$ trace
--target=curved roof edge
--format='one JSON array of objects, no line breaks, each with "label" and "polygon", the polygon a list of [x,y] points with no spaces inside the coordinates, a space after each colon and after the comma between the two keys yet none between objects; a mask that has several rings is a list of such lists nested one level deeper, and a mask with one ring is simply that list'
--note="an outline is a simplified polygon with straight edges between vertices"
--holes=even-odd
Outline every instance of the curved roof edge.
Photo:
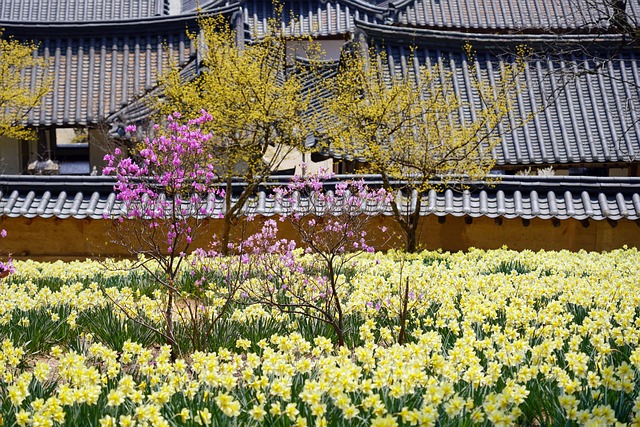
[{"label": "curved roof edge", "polygon": [[[14,35],[31,37],[44,36],[49,38],[61,35],[72,35],[83,36],[93,33],[101,33],[120,32],[124,30],[136,32],[147,32],[153,29],[161,29],[166,31],[167,27],[182,25],[186,22],[198,20],[199,12],[187,13],[188,14],[158,16],[129,20],[74,22],[56,22],[38,21],[30,22],[0,21],[0,28],[4,28],[5,32]],[[204,14],[229,14],[239,10],[240,2],[236,1],[233,3],[206,10]]]},{"label": "curved roof edge", "polygon": [[[392,0],[388,6],[395,21],[424,28],[432,28],[470,30],[488,33],[494,31],[514,31],[520,33],[551,33],[559,35],[574,34],[595,34],[627,32],[632,26],[637,28],[640,4],[635,1],[589,0],[522,0],[507,2],[503,0],[484,0],[480,2],[473,0],[459,0],[455,2],[443,2],[439,0]],[[626,21],[626,30],[624,24],[622,20]]]},{"label": "curved roof edge", "polygon": [[[381,7],[370,3],[364,0],[333,0],[334,3],[341,3],[353,6],[362,10],[375,13],[383,14],[388,12],[388,7]],[[328,2],[328,0],[324,0],[324,3]]]},{"label": "curved roof edge", "polygon": [[[373,23],[354,18],[354,26],[369,36],[393,40],[420,42],[430,41],[450,44],[454,43],[471,42],[474,46],[483,45],[524,44],[530,45],[543,44],[547,47],[550,43],[575,44],[585,43],[585,36],[575,35],[535,34],[492,34],[441,29],[430,29]],[[599,43],[604,44],[624,41],[623,35],[615,34],[603,34],[597,36]],[[595,37],[591,34],[590,38]]]}]

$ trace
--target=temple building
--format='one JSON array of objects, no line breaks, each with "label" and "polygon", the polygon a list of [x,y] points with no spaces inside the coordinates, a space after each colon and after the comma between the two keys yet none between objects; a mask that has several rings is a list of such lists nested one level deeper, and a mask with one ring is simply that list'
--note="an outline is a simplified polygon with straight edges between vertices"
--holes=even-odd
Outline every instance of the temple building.
[{"label": "temple building", "polygon": [[[517,46],[524,44],[531,49],[522,78],[526,81],[513,106],[520,117],[531,117],[525,124],[503,133],[492,154],[496,162],[494,173],[503,177],[495,187],[477,183],[465,192],[446,190],[422,194],[426,231],[421,241],[425,247],[459,250],[470,246],[492,248],[505,244],[518,249],[570,249],[607,250],[625,245],[640,246],[640,51],[637,37],[640,0],[282,0],[282,11],[268,0],[0,0],[0,26],[6,36],[38,43],[37,55],[45,60],[52,87],[39,106],[30,111],[23,124],[35,130],[38,138],[32,141],[0,139],[0,227],[18,231],[5,242],[13,254],[27,256],[80,256],[111,253],[109,249],[96,249],[107,221],[101,219],[119,209],[110,180],[99,176],[112,139],[123,136],[126,124],[142,123],[152,114],[147,99],[161,91],[161,78],[173,64],[186,79],[203,71],[197,45],[187,34],[198,30],[197,19],[201,14],[222,15],[235,30],[238,44],[257,42],[274,19],[290,37],[311,36],[322,48],[328,71],[337,70],[343,50],[354,44],[386,53],[390,73],[415,73],[421,65],[438,64],[452,73],[454,90],[467,106],[460,116],[472,118],[476,104],[463,45],[472,44],[479,73],[489,82],[511,57]],[[360,158],[328,148],[314,152],[306,162],[332,167],[337,174],[357,173]],[[245,209],[264,216],[278,215],[278,206],[266,189]],[[70,236],[66,244],[50,244],[59,232]],[[27,85],[39,76],[25,71],[23,80]],[[295,163],[285,173],[301,170]],[[390,212],[380,212],[381,222]]]}]

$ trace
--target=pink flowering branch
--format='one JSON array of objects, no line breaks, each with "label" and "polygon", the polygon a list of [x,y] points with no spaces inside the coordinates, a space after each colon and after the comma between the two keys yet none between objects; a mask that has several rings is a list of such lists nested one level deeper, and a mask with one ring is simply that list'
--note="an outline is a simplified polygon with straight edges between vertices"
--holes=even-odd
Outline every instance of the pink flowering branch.
[{"label": "pink flowering branch", "polygon": [[261,304],[276,308],[285,313],[299,315],[329,324],[335,330],[340,347],[345,344],[344,313],[341,301],[347,285],[343,278],[347,267],[360,253],[374,251],[367,233],[373,214],[381,204],[389,202],[386,191],[369,189],[362,181],[349,181],[337,183],[332,191],[325,190],[324,181],[332,176],[326,172],[322,174],[294,178],[287,187],[276,190],[276,197],[284,208],[283,221],[289,221],[298,234],[308,256],[300,257],[295,242],[277,238],[277,223],[273,220],[267,221],[259,232],[246,239],[233,250],[239,255],[228,259],[230,265],[227,282],[238,283],[240,302],[246,304]]},{"label": "pink flowering branch", "polygon": [[[198,118],[183,122],[179,113],[173,113],[167,117],[165,127],[155,126],[156,137],[143,139],[137,146],[138,150],[133,157],[125,157],[119,149],[103,158],[108,163],[102,173],[116,176],[117,181],[114,187],[121,206],[121,214],[114,218],[114,231],[112,235],[114,242],[123,246],[132,254],[139,256],[140,265],[154,275],[158,283],[168,289],[165,313],[165,337],[176,350],[177,343],[173,334],[173,300],[180,295],[176,280],[185,258],[196,238],[202,234],[208,219],[214,214],[215,198],[223,196],[215,186],[214,159],[207,146],[211,139],[211,134],[202,132],[201,126],[213,119],[204,109]],[[148,267],[148,260],[154,260],[160,267],[160,272]],[[135,127],[128,127],[127,132],[135,133]]]}]

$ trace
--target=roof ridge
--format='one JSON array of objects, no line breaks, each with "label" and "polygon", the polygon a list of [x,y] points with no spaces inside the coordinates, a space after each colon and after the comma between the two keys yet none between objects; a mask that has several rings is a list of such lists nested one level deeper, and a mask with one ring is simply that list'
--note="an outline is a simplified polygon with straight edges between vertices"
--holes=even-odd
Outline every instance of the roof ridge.
[{"label": "roof ridge", "polygon": [[[640,177],[629,183],[627,178],[615,177],[610,187],[598,181],[592,182],[584,177],[537,177],[509,177],[504,182],[489,186],[480,181],[466,183],[472,191],[447,188],[442,191],[430,190],[419,196],[415,193],[402,198],[402,203],[408,207],[414,203],[416,197],[421,197],[424,202],[419,215],[484,217],[560,220],[564,219],[587,220],[640,220]],[[8,217],[85,218],[103,219],[116,217],[122,214],[121,205],[114,190],[115,178],[107,176],[85,177],[55,176],[0,176],[0,214]],[[290,177],[273,177],[271,181],[261,185],[255,198],[247,202],[242,209],[242,215],[277,215],[287,211],[287,207],[279,203],[275,194],[268,188],[286,183]],[[365,214],[378,215],[392,215],[389,205],[382,204],[369,208]],[[329,190],[339,181],[356,176],[352,175],[339,175],[326,182],[325,188]],[[223,213],[223,201],[216,197],[214,216]],[[366,175],[368,185],[381,185],[377,175]],[[569,181],[574,181],[575,185],[567,185]]]},{"label": "roof ridge", "polygon": [[[518,43],[532,44],[539,43],[556,43],[560,42],[568,44],[583,43],[587,34],[575,35],[524,33],[513,33],[489,34],[481,32],[474,32],[471,28],[464,31],[444,29],[421,28],[417,27],[401,26],[395,24],[382,24],[365,21],[354,16],[354,26],[368,34],[381,34],[388,38],[405,39],[409,37],[415,40],[424,39],[434,39],[446,42],[460,42],[464,41],[479,42],[483,44]],[[625,39],[622,35],[613,33],[605,33],[597,36],[603,42],[619,42]],[[594,33],[589,35],[593,37]]]},{"label": "roof ridge", "polygon": [[[47,30],[58,28],[80,28],[103,27],[129,27],[143,25],[149,25],[161,23],[176,22],[196,19],[201,12],[191,12],[174,15],[163,15],[137,18],[133,19],[100,20],[92,21],[6,21],[0,20],[0,27],[5,28],[32,28],[36,29],[45,27]],[[221,13],[234,10],[240,6],[240,0],[234,0],[230,3],[226,2],[218,7],[206,11],[206,13]]]},{"label": "roof ridge", "polygon": [[[579,31],[602,30],[616,31],[614,2],[610,0],[602,0],[600,5],[591,0],[576,0],[572,3],[565,0],[520,0],[516,1],[486,0],[479,3],[475,0],[456,0],[454,7],[451,0],[394,0],[388,6],[395,14],[395,21],[412,22],[419,25],[431,25],[435,28],[444,27],[455,27],[463,29],[488,30],[501,30],[505,31],[529,28],[535,31],[563,33]],[[633,20],[638,14],[639,5],[635,2],[628,2],[625,13]],[[637,26],[637,19],[633,22]]]},{"label": "roof ridge", "polygon": [[[555,175],[551,176],[523,175],[487,175],[488,180],[496,180],[491,185],[510,184],[527,184],[525,185],[562,183],[575,184],[590,184],[594,183],[616,185],[624,184],[635,185],[640,185],[640,177],[610,177],[576,176]],[[116,178],[112,176],[99,175],[95,176],[59,175],[0,175],[0,186],[8,186],[12,185],[25,186],[37,185],[37,186],[58,184],[91,186],[96,184],[115,183]],[[324,181],[332,183],[354,179],[364,179],[367,184],[378,184],[382,182],[380,175],[376,174],[338,174]],[[295,177],[291,175],[275,175],[268,178],[263,184],[269,186],[285,184],[291,181]],[[487,180],[471,180],[461,177],[459,183],[464,184],[488,184]],[[393,183],[399,183],[404,180],[392,180]],[[238,179],[237,184],[242,185],[242,181]],[[432,181],[439,182],[439,178]],[[640,186],[636,189],[640,192]]]},{"label": "roof ridge", "polygon": [[380,13],[384,13],[388,11],[388,7],[381,7],[362,0],[319,0],[325,3],[329,1],[332,1],[336,3],[340,3],[351,4],[357,7],[367,10],[371,12]]}]

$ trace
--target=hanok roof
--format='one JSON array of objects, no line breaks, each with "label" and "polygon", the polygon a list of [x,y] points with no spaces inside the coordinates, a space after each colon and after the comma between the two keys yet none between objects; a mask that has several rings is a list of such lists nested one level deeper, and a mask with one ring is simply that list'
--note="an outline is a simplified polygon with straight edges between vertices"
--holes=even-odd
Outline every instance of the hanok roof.
[{"label": "hanok roof", "polygon": [[124,22],[163,16],[186,14],[191,14],[197,11],[207,11],[214,10],[220,6],[227,4],[219,0],[0,0],[0,22],[63,23],[118,21]]},{"label": "hanok roof", "polygon": [[[164,95],[162,86],[156,86],[156,87],[128,103],[124,104],[121,108],[110,114],[107,118],[107,122],[111,123],[115,123],[123,128],[128,124],[142,122],[155,113],[153,99],[159,98]],[[193,58],[181,68],[179,73],[182,79],[188,80],[197,75],[198,71],[197,58]]]},{"label": "hanok roof", "polygon": [[105,21],[122,20],[132,20],[169,14],[169,2],[165,0],[50,0],[46,1],[38,0],[3,0],[0,4],[0,21],[52,23],[51,22]]},{"label": "hanok roof", "polygon": [[[419,27],[465,29],[470,29],[483,32],[492,30],[525,32],[538,31],[559,33],[574,32],[590,32],[596,30],[609,30],[616,20],[615,1],[609,0],[444,0],[406,0],[395,3],[396,15],[395,21],[399,24]],[[634,18],[640,16],[640,3],[636,0],[628,0],[626,14]]]},{"label": "hanok roof", "polygon": [[[169,14],[168,2],[157,0],[112,0],[108,15],[102,14],[102,2],[76,2],[72,0],[53,2],[40,1],[42,8],[35,7],[35,0],[20,2],[0,0],[1,18],[22,17],[21,21],[0,21],[0,28],[5,28],[5,34],[24,40],[34,40],[39,46],[37,55],[45,60],[47,65],[45,69],[25,72],[22,81],[27,82],[45,76],[51,80],[52,89],[43,99],[40,106],[30,111],[26,124],[34,126],[71,126],[96,124],[157,86],[163,73],[172,62],[181,67],[195,59],[195,48],[187,33],[187,28],[195,29],[197,14],[193,11],[173,15]],[[239,9],[237,4],[208,8],[208,13],[230,14]],[[124,19],[129,8],[137,8],[134,17],[121,21],[97,20],[96,19]],[[74,11],[55,14],[56,5]],[[50,20],[42,23],[42,17]]]},{"label": "hanok roof", "polygon": [[368,22],[379,22],[386,9],[361,0],[339,0],[329,1],[307,0],[295,0],[282,2],[282,13],[277,17],[274,8],[274,2],[270,0],[254,0],[243,2],[243,19],[248,28],[250,37],[258,38],[264,35],[269,26],[269,21],[275,19],[283,22],[283,27],[287,35],[298,36],[306,35],[319,36],[332,36],[348,34],[354,30],[353,19],[358,19]]},{"label": "hanok roof", "polygon": [[[282,20],[289,33],[331,37],[362,31],[368,34],[372,43],[387,50],[397,72],[405,67],[412,44],[418,47],[414,54],[420,64],[430,61],[446,63],[457,74],[456,89],[463,98],[470,99],[470,82],[464,72],[465,58],[460,47],[463,41],[470,41],[478,53],[478,60],[486,76],[506,59],[496,47],[526,43],[548,48],[564,42],[562,55],[543,52],[530,61],[525,74],[526,86],[518,98],[517,109],[523,114],[542,109],[527,125],[504,135],[494,154],[499,165],[614,163],[637,161],[640,154],[640,78],[637,49],[623,49],[613,61],[595,62],[599,50],[620,47],[620,36],[609,33],[615,12],[611,7],[613,0],[405,0],[398,2],[355,0],[288,0],[283,2]],[[28,116],[27,124],[35,126],[59,126],[92,125],[124,113],[129,120],[143,118],[151,111],[140,99],[157,85],[172,56],[182,66],[184,75],[197,73],[195,47],[184,31],[188,26],[195,27],[196,11],[239,15],[253,38],[264,32],[268,19],[275,16],[271,0],[200,0],[0,0],[0,28],[20,39],[34,39],[40,44],[38,55],[49,60],[46,74],[52,79],[53,89]],[[640,15],[640,0],[626,0],[627,12],[633,26]],[[22,80],[30,83],[38,74],[26,72]],[[606,32],[597,37],[598,45],[593,44],[592,30]]]},{"label": "hanok roof", "polygon": [[[598,62],[597,57],[608,58],[610,53],[597,46],[591,52],[570,44],[563,45],[564,53],[558,54],[542,49],[536,53],[536,46],[546,48],[546,40],[537,35],[530,38],[534,53],[527,62],[512,124],[516,123],[517,118],[533,117],[522,126],[516,126],[514,131],[501,133],[502,142],[495,148],[493,155],[498,165],[571,164],[598,162],[622,163],[636,161],[640,158],[640,58],[636,50],[624,49],[610,60]],[[389,73],[416,73],[419,66],[440,65],[453,73],[453,88],[467,106],[463,110],[463,120],[470,121],[481,106],[468,71],[468,60],[463,48],[465,42],[470,41],[476,52],[477,67],[483,81],[494,81],[499,75],[500,68],[514,58],[506,53],[508,44],[514,46],[523,40],[522,36],[504,35],[495,36],[466,34],[449,31],[405,29],[356,21],[358,28],[368,35],[371,44],[379,51],[385,51],[389,62]],[[331,153],[332,155],[358,158],[358,153]],[[618,36],[608,36],[614,46]]]},{"label": "hanok roof", "polygon": [[[432,190],[422,196],[424,202],[420,211],[421,215],[487,217],[496,218],[551,219],[640,220],[640,178],[549,177],[503,177],[497,185],[489,187],[481,183],[469,183],[473,191],[457,191],[450,189],[440,192]],[[74,218],[78,219],[89,218],[98,219],[120,215],[120,204],[113,190],[114,180],[109,177],[71,177],[51,176],[33,177],[28,181],[19,176],[1,176],[0,181],[0,213],[10,217]],[[243,214],[270,216],[286,212],[287,208],[278,203],[270,188],[287,184],[287,176],[264,184],[262,191],[244,207]],[[223,199],[212,200],[215,209],[213,216],[224,213]],[[368,214],[391,215],[389,207],[374,207]],[[367,182],[373,186],[381,184],[376,176],[367,176]],[[415,194],[410,198],[404,199],[405,204],[415,204]],[[346,176],[336,176],[336,180],[350,178]],[[336,181],[328,181],[327,186],[333,185]]]}]

